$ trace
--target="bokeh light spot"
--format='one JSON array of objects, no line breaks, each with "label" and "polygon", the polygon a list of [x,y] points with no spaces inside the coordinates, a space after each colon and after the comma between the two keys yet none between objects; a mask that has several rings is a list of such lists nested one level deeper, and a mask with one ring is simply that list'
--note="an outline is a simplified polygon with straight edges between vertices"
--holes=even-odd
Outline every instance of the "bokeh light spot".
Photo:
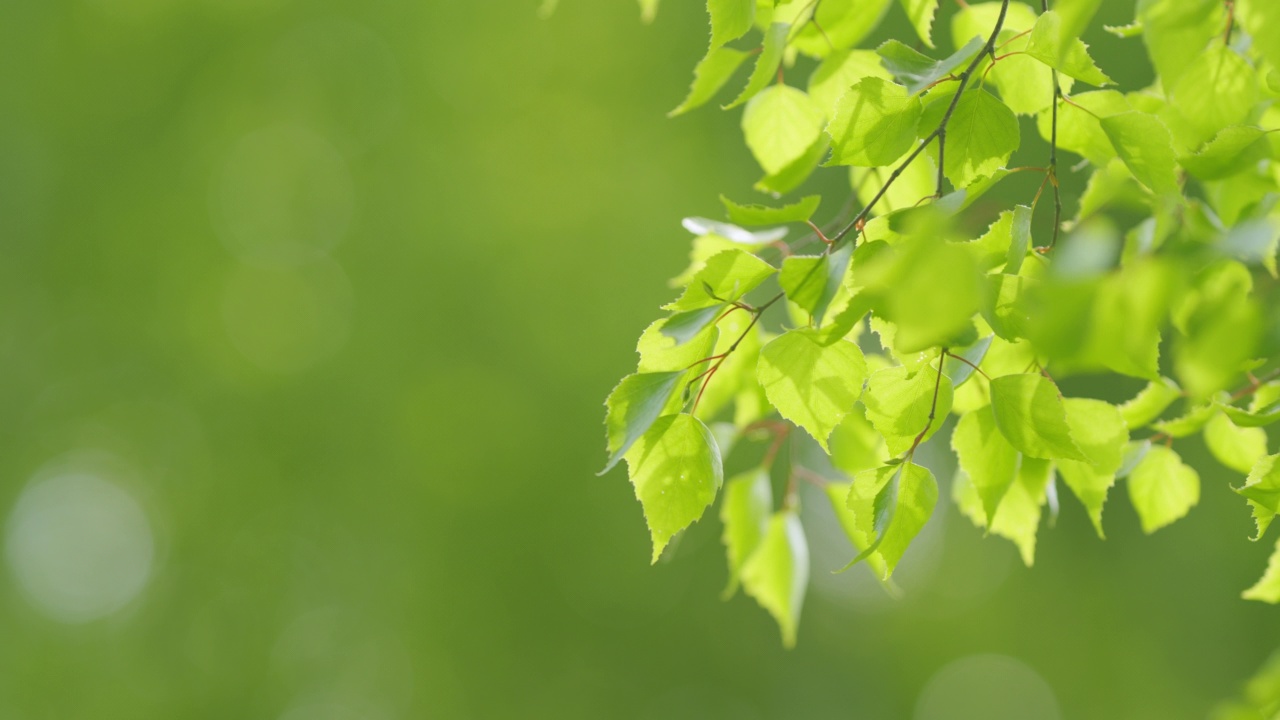
[{"label": "bokeh light spot", "polygon": [[1062,717],[1053,691],[1041,676],[1021,661],[1002,655],[986,654],[961,658],[944,667],[930,679],[918,699],[913,720],[1058,720]]}]

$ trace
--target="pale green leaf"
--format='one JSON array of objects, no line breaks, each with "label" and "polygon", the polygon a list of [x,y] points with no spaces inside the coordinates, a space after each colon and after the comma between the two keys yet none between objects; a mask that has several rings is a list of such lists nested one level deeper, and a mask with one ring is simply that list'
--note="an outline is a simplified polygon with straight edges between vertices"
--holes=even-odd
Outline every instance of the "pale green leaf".
[{"label": "pale green leaf", "polygon": [[764,468],[756,468],[726,481],[720,512],[720,518],[723,524],[722,542],[725,546],[729,572],[729,580],[723,596],[731,596],[737,589],[743,567],[765,537],[773,510],[773,500],[769,474]]},{"label": "pale green leaf", "polygon": [[706,265],[694,275],[685,291],[680,298],[663,308],[678,312],[708,308],[737,300],[776,272],[775,268],[752,254],[741,250],[733,249],[721,252],[707,260]]},{"label": "pale green leaf", "polygon": [[1152,427],[1157,431],[1172,438],[1180,438],[1189,436],[1201,431],[1205,426],[1218,412],[1219,408],[1211,403],[1192,407],[1182,415],[1166,420],[1153,423]]},{"label": "pale green leaf", "polygon": [[922,104],[918,97],[908,95],[905,88],[876,77],[866,77],[851,87],[838,101],[835,114],[826,129],[832,138],[833,153],[827,165],[852,165],[875,167],[888,165],[899,159],[911,149],[916,140],[917,128],[922,112]]},{"label": "pale green leaf", "polygon": [[1267,438],[1265,430],[1259,427],[1238,427],[1224,414],[1216,414],[1209,420],[1204,429],[1204,439],[1209,450],[1222,465],[1242,473],[1249,473],[1258,461],[1267,455]]},{"label": "pale green leaf", "polygon": [[[1096,166],[1104,167],[1114,158],[1118,157],[1116,149],[1100,124],[1100,118],[1130,112],[1132,108],[1124,95],[1111,89],[1074,95],[1070,104],[1062,100],[1058,105],[1058,147],[1084,157]],[[1038,116],[1037,125],[1041,137],[1047,141],[1051,136],[1052,113],[1045,111]]]},{"label": "pale green leaf", "polygon": [[1099,123],[1119,156],[1138,181],[1156,193],[1178,193],[1177,168],[1170,134],[1166,126],[1154,115],[1133,111],[1102,118]]},{"label": "pale green leaf", "polygon": [[748,104],[742,118],[742,128],[747,145],[762,168],[769,174],[776,174],[804,156],[808,149],[821,135],[825,118],[823,111],[805,92],[789,86],[774,84],[758,93]]},{"label": "pale green leaf", "polygon": [[1060,37],[1063,51],[1069,51],[1070,41],[1081,37],[1101,5],[1103,0],[1058,0],[1053,4],[1054,12],[1060,17],[1059,28]]},{"label": "pale green leaf", "polygon": [[[863,399],[867,417],[885,439],[891,456],[897,456],[909,449],[917,436],[924,432],[920,442],[924,442],[938,430],[950,410],[953,392],[950,380],[931,366],[926,365],[913,372],[902,366],[884,369],[871,374]],[[937,397],[936,408],[934,404],[935,388]]]},{"label": "pale green leaf", "polygon": [[1023,561],[1029,568],[1034,562],[1037,534],[1043,507],[1047,500],[1047,492],[1053,480],[1052,467],[1050,461],[1023,457],[1017,471],[1015,480],[1008,489],[992,522],[987,522],[979,496],[970,478],[963,472],[959,474],[953,487],[953,497],[960,509],[979,527],[988,528],[991,533],[1012,541],[1018,548]]},{"label": "pale green leaf", "polygon": [[715,49],[746,34],[752,27],[755,15],[756,0],[708,0],[707,5],[711,26],[711,47]]},{"label": "pale green leaf", "polygon": [[763,45],[746,85],[740,94],[724,108],[729,109],[744,104],[769,85],[782,62],[787,38],[791,26],[785,23],[774,23],[765,31]]},{"label": "pale green leaf", "polygon": [[[985,81],[995,85],[1002,100],[1018,115],[1035,114],[1050,107],[1054,97],[1053,70],[1025,53],[1031,37],[1025,32],[1033,29],[1037,19],[1037,11],[1020,2],[1010,2],[998,41],[1001,60],[983,71]],[[954,46],[959,47],[974,37],[988,38],[1000,13],[1001,2],[971,3],[953,17],[951,29]],[[1071,88],[1071,78],[1061,77],[1060,82],[1065,92]]]},{"label": "pale green leaf", "polygon": [[788,299],[812,316],[814,326],[820,326],[830,307],[844,288],[844,279],[848,270],[853,251],[852,244],[846,244],[834,252],[817,256],[793,256],[785,258],[778,282]]},{"label": "pale green leaf", "polygon": [[809,576],[809,556],[807,542],[799,519],[793,511],[785,510],[775,514],[770,521],[765,536],[744,566],[741,573],[743,589],[774,617],[780,628],[784,646],[789,648],[795,645],[797,630]]},{"label": "pale green leaf", "polygon": [[772,207],[758,204],[740,205],[721,195],[720,199],[725,208],[730,221],[739,225],[753,226],[772,225],[808,221],[818,209],[822,198],[818,195],[804,197],[794,203],[780,207]]},{"label": "pale green leaf", "polygon": [[1145,426],[1159,418],[1169,406],[1181,396],[1181,391],[1173,381],[1166,378],[1150,382],[1134,398],[1118,407],[1129,429],[1137,429]]},{"label": "pale green leaf", "polygon": [[861,395],[867,375],[866,361],[857,345],[841,340],[825,345],[818,341],[816,330],[801,329],[788,332],[773,340],[763,348],[756,375],[770,402],[783,417],[806,430],[826,451],[828,438],[834,429],[851,410]]},{"label": "pale green leaf", "polygon": [[[984,176],[988,176],[1004,166],[1020,144],[1020,132],[1017,117],[1006,105],[985,90],[978,88],[966,91],[957,104],[946,130],[944,173],[956,188],[964,188]],[[954,94],[942,94],[926,106],[920,122],[921,131],[927,133],[939,127]]]},{"label": "pale green leaf", "polygon": [[866,559],[879,557],[884,563],[884,580],[890,577],[913,539],[918,535],[931,516],[937,500],[937,486],[933,475],[926,469],[911,462],[903,463],[864,472],[855,477],[847,499],[847,508],[853,512],[856,525],[864,537],[874,538],[873,543],[862,550],[863,554],[875,547]]},{"label": "pale green leaf", "polygon": [[1108,492],[1115,482],[1117,474],[1122,467],[1129,438],[1128,431],[1120,409],[1103,401],[1079,398],[1064,399],[1068,423],[1074,441],[1089,461],[1058,460],[1059,471],[1065,483],[1085,507],[1099,537],[1103,537],[1102,512]]},{"label": "pale green leaf", "polygon": [[815,69],[808,81],[808,90],[810,95],[823,109],[829,117],[834,117],[837,101],[853,86],[865,78],[871,77],[892,80],[893,76],[882,66],[880,58],[875,52],[867,50],[842,50],[832,53]]},{"label": "pale green leaf", "polygon": [[1067,36],[1060,17],[1056,11],[1049,11],[1041,15],[1034,28],[1026,50],[1027,54],[1066,75],[1095,86],[1111,85],[1111,79],[1099,70],[1090,56],[1086,45],[1076,36]]},{"label": "pale green leaf", "polygon": [[1222,129],[1215,138],[1197,153],[1179,158],[1179,163],[1191,174],[1202,180],[1219,180],[1243,172],[1257,165],[1261,160],[1271,158],[1272,148],[1264,132],[1257,127],[1237,126]]},{"label": "pale green leaf", "polygon": [[1073,439],[1067,421],[1063,401],[1055,384],[1039,374],[1018,374],[995,378],[991,383],[992,406],[997,426],[1013,447],[1028,456],[1046,459],[1063,459],[1089,461]]},{"label": "pale green leaf", "polygon": [[934,44],[931,37],[933,21],[939,5],[939,0],[899,0],[918,36],[926,46],[933,48]]},{"label": "pale green leaf", "polygon": [[943,60],[936,60],[922,54],[897,40],[890,40],[881,45],[876,52],[881,56],[884,67],[896,78],[906,86],[911,94],[918,94],[958,69],[982,49],[985,43],[984,39],[975,37],[954,54]]},{"label": "pale green leaf", "polygon": [[725,86],[732,76],[748,57],[749,53],[730,48],[720,47],[712,50],[694,67],[694,78],[688,94],[682,103],[668,113],[669,117],[677,116],[703,105],[708,102]]},{"label": "pale green leaf", "polygon": [[1252,509],[1256,527],[1255,540],[1260,539],[1267,530],[1274,517],[1280,512],[1280,465],[1277,461],[1280,455],[1270,455],[1259,458],[1251,469],[1244,485],[1234,490],[1247,499]]},{"label": "pale green leaf", "polygon": [[1222,408],[1224,412],[1238,427],[1263,427],[1280,422],[1280,401],[1256,409],[1246,410],[1228,405]]},{"label": "pale green leaf", "polygon": [[696,362],[710,356],[719,336],[719,329],[713,325],[707,327],[690,341],[681,344],[661,332],[668,319],[662,319],[651,324],[642,334],[637,344],[637,351],[640,356],[638,371],[642,373],[652,373],[684,370]]},{"label": "pale green leaf", "polygon": [[817,3],[813,22],[808,24],[791,40],[791,45],[801,52],[817,57],[831,57],[847,48],[855,47],[879,24],[892,0],[860,0],[853,2],[847,0],[842,2],[830,1]]},{"label": "pale green leaf", "polygon": [[[889,458],[883,438],[866,418],[863,408],[856,408],[842,420],[833,432],[830,439],[830,453],[832,465],[847,476],[852,477],[863,471],[876,468],[885,465]],[[840,502],[843,506],[843,495]]]},{"label": "pale green leaf", "polygon": [[606,413],[607,445],[610,456],[604,469],[597,474],[602,475],[612,468],[661,416],[672,411],[672,402],[684,373],[679,371],[635,374],[623,378],[606,400]]},{"label": "pale green leaf", "polygon": [[1236,0],[1236,12],[1241,24],[1249,34],[1258,52],[1274,67],[1280,67],[1280,5],[1270,0]]},{"label": "pale green leaf", "polygon": [[[849,508],[847,502],[851,489],[852,483],[828,482],[824,487],[832,508],[846,536],[855,550],[860,554],[873,543],[874,537],[859,526],[857,516]],[[877,579],[883,582],[888,573],[883,558],[875,552],[864,560]]]},{"label": "pale green leaf", "polygon": [[660,417],[626,454],[632,484],[642,505],[653,543],[652,561],[656,563],[662,552],[673,536],[698,520],[712,503],[723,479],[721,455],[711,432],[702,422],[687,413]]},{"label": "pale green leaf", "polygon": [[1226,12],[1222,0],[1146,0],[1139,5],[1138,16],[1144,27],[1143,37],[1153,64],[1166,88],[1176,84],[1184,70],[1211,41],[1221,36],[1226,26]]},{"label": "pale green leaf", "polygon": [[989,525],[1006,493],[1017,477],[1019,462],[1019,454],[997,429],[992,409],[988,406],[978,410],[969,412],[961,417],[954,430],[950,444],[957,455],[959,466],[975,489],[980,500],[984,523]]},{"label": "pale green leaf", "polygon": [[1257,583],[1242,593],[1242,599],[1262,601],[1273,604],[1280,603],[1280,541],[1278,541],[1276,549],[1269,559],[1267,567],[1263,575]]},{"label": "pale green leaf", "polygon": [[1198,134],[1197,139],[1202,141],[1212,138],[1225,128],[1247,122],[1259,97],[1257,71],[1242,57],[1232,49],[1216,44],[1213,48],[1197,54],[1170,92],[1170,104],[1178,110],[1182,117]]},{"label": "pale green leaf", "polygon": [[1131,501],[1138,514],[1143,531],[1150,534],[1182,518],[1198,503],[1200,495],[1200,480],[1196,471],[1184,464],[1178,454],[1170,448],[1154,444],[1130,474],[1127,481]]}]

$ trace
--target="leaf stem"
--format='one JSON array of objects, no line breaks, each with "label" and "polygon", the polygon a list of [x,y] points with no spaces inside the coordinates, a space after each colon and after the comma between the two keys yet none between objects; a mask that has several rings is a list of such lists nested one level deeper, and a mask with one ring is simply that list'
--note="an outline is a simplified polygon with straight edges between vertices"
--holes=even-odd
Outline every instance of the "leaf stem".
[{"label": "leaf stem", "polygon": [[[1054,214],[1053,231],[1050,243],[1040,254],[1045,254],[1054,248],[1058,239],[1061,227],[1062,205],[1061,193],[1057,177],[1058,161],[1057,155],[1058,137],[1058,103],[1063,97],[1060,85],[1058,72],[1055,68],[1051,70],[1054,96],[1052,104],[1050,155],[1048,177],[1053,186],[1054,198]],[[1041,0],[1042,12],[1048,12],[1048,0]]]}]

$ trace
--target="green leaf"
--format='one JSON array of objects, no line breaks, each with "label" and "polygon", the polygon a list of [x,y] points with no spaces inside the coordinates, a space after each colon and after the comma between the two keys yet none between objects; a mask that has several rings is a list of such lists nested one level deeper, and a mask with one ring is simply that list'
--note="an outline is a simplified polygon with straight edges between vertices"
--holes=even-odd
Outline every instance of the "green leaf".
[{"label": "green leaf", "polygon": [[762,350],[756,376],[770,402],[784,418],[805,429],[827,451],[830,433],[851,410],[861,395],[867,375],[866,362],[860,349],[852,343],[842,340],[823,345],[818,339],[816,330],[801,329],[788,332],[771,341]]},{"label": "green leaf", "polygon": [[[997,42],[1002,59],[983,71],[985,80],[995,85],[1002,100],[1018,115],[1036,114],[1050,107],[1054,97],[1054,75],[1052,69],[1025,53],[1030,40],[1028,33],[1035,25],[1038,16],[1029,6],[1018,2],[1011,2]],[[958,48],[973,37],[988,38],[1002,9],[1000,2],[971,3],[954,16],[951,28],[954,45]],[[1070,89],[1071,78],[1060,78],[1064,91]]]},{"label": "green leaf", "polygon": [[1028,456],[1045,459],[1064,459],[1088,462],[1089,458],[1083,453],[1072,438],[1063,402],[1056,385],[1045,377],[1035,374],[1017,374],[995,378],[991,383],[992,406],[997,426],[1013,447]]},{"label": "green leaf", "polygon": [[892,0],[860,0],[856,2],[822,2],[817,4],[813,22],[806,25],[790,43],[797,50],[815,57],[831,57],[860,43],[881,21]]},{"label": "green leaf", "polygon": [[1248,62],[1232,49],[1219,45],[1197,54],[1170,92],[1170,103],[1198,133],[1200,138],[1209,140],[1225,128],[1247,122],[1259,98],[1258,73]]},{"label": "green leaf", "polygon": [[789,86],[774,84],[758,93],[748,104],[742,118],[742,127],[747,145],[762,168],[769,174],[778,173],[805,155],[806,151],[821,135],[825,118],[822,109],[803,91]]},{"label": "green leaf", "polygon": [[903,463],[864,472],[855,477],[847,499],[847,507],[853,513],[856,525],[862,536],[876,539],[862,551],[868,561],[878,557],[884,563],[883,580],[890,577],[913,539],[918,535],[931,516],[937,500],[937,486],[933,475],[926,469],[911,462]]},{"label": "green leaf", "polygon": [[1207,447],[1217,460],[1224,466],[1242,473],[1249,473],[1258,461],[1267,455],[1267,438],[1265,430],[1258,427],[1238,427],[1224,414],[1216,414],[1209,420],[1204,429],[1204,437]]},{"label": "green leaf", "polygon": [[1236,0],[1236,12],[1241,24],[1251,37],[1254,47],[1273,67],[1280,67],[1280,6],[1269,0]]},{"label": "green leaf", "polygon": [[989,525],[1006,493],[1017,478],[1020,455],[998,430],[993,413],[989,405],[981,409],[970,412],[962,416],[956,426],[951,439],[951,445],[958,457],[959,466],[975,489],[980,500],[984,524]]},{"label": "green leaf", "polygon": [[1272,455],[1259,458],[1251,469],[1244,485],[1238,488],[1234,488],[1236,492],[1247,499],[1252,509],[1256,527],[1256,533],[1253,539],[1258,541],[1265,533],[1276,514],[1280,513],[1280,465],[1277,461],[1280,455]]},{"label": "green leaf", "polygon": [[780,628],[784,646],[794,648],[798,625],[809,576],[809,556],[807,544],[799,518],[793,511],[783,510],[772,517],[763,540],[742,568],[742,582],[744,590],[772,615]]},{"label": "green leaf", "polygon": [[790,31],[790,25],[783,23],[773,23],[765,32],[763,45],[746,85],[740,94],[731,102],[723,108],[728,109],[744,104],[767,86],[782,63],[787,37]]},{"label": "green leaf", "polygon": [[939,4],[939,0],[899,0],[918,36],[926,46],[933,48],[934,44],[931,37],[932,26]]},{"label": "green leaf", "polygon": [[995,338],[995,335],[988,335],[970,346],[949,351],[944,363],[943,371],[946,376],[952,379],[953,388],[957,388],[964,384],[975,372],[975,368],[980,366]]},{"label": "green leaf", "polygon": [[1247,410],[1228,405],[1221,408],[1234,424],[1241,427],[1264,427],[1280,421],[1280,402],[1276,402],[1256,410]]},{"label": "green leaf", "polygon": [[1191,174],[1202,180],[1217,180],[1241,173],[1255,166],[1259,161],[1272,157],[1272,147],[1264,132],[1256,127],[1237,126],[1222,129],[1213,140],[1197,153],[1179,158],[1178,162]]},{"label": "green leaf", "polygon": [[1130,430],[1143,427],[1160,417],[1168,407],[1181,396],[1181,391],[1173,381],[1162,377],[1159,381],[1152,381],[1133,398],[1119,407],[1122,417]]},{"label": "green leaf", "polygon": [[1047,492],[1053,480],[1052,466],[1049,461],[1023,457],[1019,466],[1015,480],[1009,488],[993,520],[989,522],[983,513],[983,508],[971,479],[963,472],[959,474],[953,487],[953,497],[963,512],[979,527],[989,528],[991,533],[1009,539],[1018,547],[1023,562],[1029,567],[1033,565],[1036,545],[1036,538],[1043,507],[1047,500]]},{"label": "green leaf", "polygon": [[1127,482],[1131,501],[1138,514],[1144,533],[1151,534],[1185,516],[1198,502],[1200,494],[1200,480],[1196,471],[1184,464],[1176,452],[1165,446],[1153,445],[1131,473]]},{"label": "green leaf", "polygon": [[1129,434],[1120,409],[1105,402],[1090,399],[1072,398],[1064,400],[1068,424],[1073,438],[1077,445],[1088,458],[1088,462],[1069,460],[1058,460],[1058,467],[1063,480],[1085,507],[1099,537],[1104,537],[1102,525],[1102,512],[1108,492],[1115,482],[1117,474],[1123,465]]},{"label": "green leaf", "polygon": [[[957,104],[947,127],[944,164],[944,175],[958,188],[963,188],[1003,167],[1020,144],[1020,134],[1017,116],[1005,105],[984,89],[967,90]],[[920,124],[921,131],[930,132],[940,125],[953,95],[942,94],[925,108]]]},{"label": "green leaf", "polygon": [[1242,593],[1242,599],[1262,601],[1273,604],[1280,603],[1280,541],[1278,541],[1276,549],[1271,556],[1264,574],[1257,583]]},{"label": "green leaf", "polygon": [[720,516],[723,526],[722,540],[725,545],[729,571],[729,581],[724,594],[725,598],[731,596],[737,589],[743,567],[766,535],[773,509],[772,491],[769,474],[764,468],[756,468],[726,481],[724,495],[721,505]]},{"label": "green leaf", "polygon": [[1226,14],[1222,0],[1146,0],[1138,7],[1138,18],[1144,26],[1143,38],[1158,75],[1166,88],[1176,84],[1184,70],[1211,41],[1221,36],[1226,26]]},{"label": "green leaf", "polygon": [[1173,153],[1172,139],[1166,126],[1154,115],[1134,111],[1102,118],[1099,123],[1119,156],[1138,181],[1156,193],[1178,193],[1176,160]]},{"label": "green leaf", "polygon": [[710,356],[719,336],[719,329],[714,325],[706,327],[699,335],[684,344],[680,344],[660,331],[668,320],[662,319],[651,324],[642,334],[637,344],[637,351],[640,356],[638,371],[644,373],[682,371],[698,361]]},{"label": "green leaf", "polygon": [[874,167],[889,165],[905,155],[916,142],[917,127],[923,108],[919,97],[908,95],[905,88],[876,77],[866,77],[851,87],[837,102],[835,114],[826,129],[832,138],[834,151],[826,165],[851,165]]},{"label": "green leaf", "polygon": [[852,244],[846,244],[837,251],[819,256],[793,256],[785,259],[779,278],[779,284],[789,300],[811,315],[815,326],[820,326],[833,302],[843,289],[843,282],[849,267],[853,251]]},{"label": "green leaf", "polygon": [[881,59],[874,51],[864,50],[840,50],[830,54],[814,71],[808,80],[808,90],[811,97],[822,107],[829,117],[834,116],[837,103],[849,88],[865,78],[874,77],[888,81],[894,78],[881,64]]},{"label": "green leaf", "polygon": [[[927,431],[921,439],[922,444],[937,431],[950,410],[953,392],[950,380],[931,366],[926,365],[913,372],[902,366],[884,369],[871,374],[863,399],[867,418],[884,438],[891,456],[897,456],[908,450],[921,432]],[[937,391],[937,403],[934,409],[935,387]]]},{"label": "green leaf", "polygon": [[723,310],[720,305],[674,314],[661,327],[661,334],[674,340],[678,345],[688,342],[696,337],[712,324]]},{"label": "green leaf", "polygon": [[883,292],[882,315],[898,325],[898,330],[894,340],[894,350],[909,353],[940,346],[963,345],[976,340],[976,336],[965,340],[973,331],[972,317],[980,308],[983,296],[982,277],[977,271],[973,255],[962,245],[942,242],[936,236],[915,238],[898,257],[893,274]]},{"label": "green leaf", "polygon": [[750,226],[775,225],[796,222],[807,222],[817,210],[821,202],[821,196],[817,195],[803,197],[795,203],[777,208],[758,204],[740,205],[721,195],[720,199],[725,208],[729,220],[735,224]]},{"label": "green leaf", "polygon": [[884,67],[896,78],[906,86],[910,95],[918,94],[961,67],[984,47],[986,41],[982,38],[974,38],[948,58],[939,61],[924,55],[896,40],[890,40],[881,45],[876,52],[881,56]]},{"label": "green leaf", "polygon": [[818,138],[806,151],[804,155],[777,173],[768,174],[756,182],[753,188],[759,192],[768,193],[778,196],[785,195],[800,186],[811,175],[827,152],[829,145],[825,134],[820,133]]},{"label": "green leaf", "polygon": [[1003,272],[1010,275],[1018,274],[1026,257],[1032,246],[1031,233],[1031,227],[1034,211],[1030,206],[1019,205],[1015,207],[1012,221],[1011,232],[1012,241],[1008,248],[1005,267]]},{"label": "green leaf", "polygon": [[723,479],[721,456],[712,434],[702,422],[687,413],[660,417],[625,455],[630,471],[630,476],[637,497],[642,505],[653,543],[652,562],[656,562],[672,537],[699,519],[712,503]]},{"label": "green leaf", "polygon": [[1056,11],[1049,11],[1040,16],[1032,32],[1026,53],[1032,57],[1068,76],[1096,86],[1111,85],[1111,79],[1099,70],[1088,53],[1087,46],[1075,35],[1068,35],[1069,29],[1063,27],[1062,18]]},{"label": "green leaf", "polygon": [[711,47],[715,49],[746,34],[752,27],[755,15],[756,0],[708,0],[707,5],[711,26]]},{"label": "green leaf", "polygon": [[719,253],[707,260],[705,267],[697,272],[680,298],[663,308],[674,311],[697,310],[736,301],[777,271],[774,267],[750,253],[735,249],[731,249]]},{"label": "green leaf", "polygon": [[[1058,105],[1058,148],[1083,156],[1096,166],[1106,167],[1110,160],[1118,156],[1115,148],[1100,124],[1100,118],[1132,111],[1130,103],[1120,92],[1104,90],[1078,94],[1072,97],[1072,102],[1061,101]],[[1051,112],[1044,112],[1038,117],[1037,126],[1041,136],[1047,141],[1051,136]]]},{"label": "green leaf", "polygon": [[634,374],[625,377],[613,390],[606,401],[607,445],[610,455],[605,468],[596,474],[602,475],[612,469],[634,444],[652,427],[659,417],[673,410],[670,406],[684,372],[658,372]]},{"label": "green leaf", "polygon": [[866,418],[862,408],[855,408],[842,421],[833,432],[830,439],[830,453],[832,465],[841,472],[851,477],[861,472],[885,465],[889,458],[883,438]]},{"label": "green leaf", "polygon": [[[860,554],[873,543],[874,537],[869,535],[859,526],[857,517],[846,503],[852,487],[852,483],[828,482],[824,487],[832,508],[841,526],[854,549]],[[888,574],[883,558],[874,553],[864,559],[878,581],[882,581]]]},{"label": "green leaf", "polygon": [[1063,50],[1067,52],[1071,40],[1080,38],[1101,5],[1103,0],[1058,0],[1054,4],[1054,12],[1060,17],[1059,30]]},{"label": "green leaf", "polygon": [[1189,436],[1201,431],[1205,426],[1218,412],[1218,407],[1212,404],[1207,404],[1193,407],[1183,415],[1163,421],[1155,422],[1152,426],[1156,431],[1176,439]]},{"label": "green leaf", "polygon": [[713,48],[694,68],[694,78],[689,93],[681,104],[669,112],[667,117],[675,117],[701,106],[708,102],[725,86],[732,76],[748,57],[749,53],[729,48]]}]

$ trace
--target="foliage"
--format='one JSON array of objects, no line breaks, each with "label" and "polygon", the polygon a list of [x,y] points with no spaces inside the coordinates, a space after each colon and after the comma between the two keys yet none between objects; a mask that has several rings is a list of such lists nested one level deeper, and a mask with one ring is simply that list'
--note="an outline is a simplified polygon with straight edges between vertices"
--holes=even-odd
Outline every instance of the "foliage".
[{"label": "foliage", "polygon": [[[935,24],[938,0],[902,0],[901,7],[928,53],[911,48],[918,38],[889,39],[873,51],[858,47],[891,6],[883,0],[708,0],[712,42],[676,115],[713,101],[748,64],[748,77],[726,108],[741,107],[745,144],[764,172],[756,187],[771,203],[740,203],[724,197],[728,222],[691,218],[684,224],[696,234],[691,266],[674,282],[682,294],[640,339],[638,372],[624,379],[607,401],[609,467],[624,457],[651,531],[655,563],[673,536],[697,521],[720,495],[731,592],[740,586],[778,620],[786,645],[794,642],[809,570],[798,483],[821,484],[848,536],[853,565],[865,562],[886,584],[931,515],[940,492],[933,473],[917,462],[917,451],[955,415],[949,442],[959,462],[949,495],[973,524],[1014,542],[1030,566],[1042,517],[1060,482],[1079,501],[1101,537],[1110,491],[1122,480],[1145,533],[1153,533],[1187,515],[1200,499],[1201,475],[1181,459],[1177,444],[1199,434],[1221,464],[1237,473],[1260,539],[1280,508],[1280,475],[1265,430],[1280,419],[1280,333],[1276,323],[1276,255],[1280,229],[1280,145],[1270,132],[1280,124],[1280,14],[1271,0],[1140,0],[1133,26],[1107,29],[1146,49],[1157,75],[1151,87],[1119,90],[1080,39],[1099,4],[1085,1],[961,3],[946,29]],[[1098,372],[1133,379],[1134,397],[1119,405],[1096,398],[1063,397],[1059,379]],[[850,197],[785,199],[815,174],[846,165]],[[1029,174],[1041,179],[1023,203],[1004,209],[977,202],[997,183]],[[1280,602],[1280,550],[1246,598]],[[1067,198],[1059,187],[1068,172],[1089,175],[1083,193]],[[1037,153],[1041,167],[1014,163]],[[935,49],[949,35],[954,52]],[[726,484],[724,467],[741,467]]]}]

